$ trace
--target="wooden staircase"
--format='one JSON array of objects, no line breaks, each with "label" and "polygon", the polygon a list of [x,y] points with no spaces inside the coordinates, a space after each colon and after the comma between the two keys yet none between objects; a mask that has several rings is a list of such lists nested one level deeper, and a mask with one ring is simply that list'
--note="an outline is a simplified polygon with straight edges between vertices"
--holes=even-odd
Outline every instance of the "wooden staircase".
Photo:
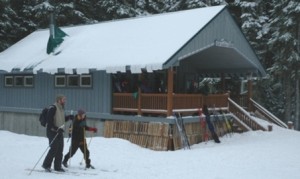
[{"label": "wooden staircase", "polygon": [[268,126],[264,126],[255,120],[255,117],[268,121],[270,125],[274,124],[284,128],[288,128],[288,126],[275,116],[252,99],[250,99],[251,104],[253,109],[254,109],[254,112],[249,113],[251,112],[246,111],[243,107],[234,102],[232,99],[228,98],[229,106],[229,112],[234,119],[233,124],[232,124],[237,133],[253,130],[257,130],[268,131],[269,127]]}]

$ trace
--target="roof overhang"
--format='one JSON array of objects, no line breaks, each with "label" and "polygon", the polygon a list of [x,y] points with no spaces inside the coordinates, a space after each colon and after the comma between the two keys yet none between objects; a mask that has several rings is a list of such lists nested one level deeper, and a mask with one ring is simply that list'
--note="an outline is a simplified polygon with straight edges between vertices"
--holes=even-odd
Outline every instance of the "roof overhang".
[{"label": "roof overhang", "polygon": [[195,71],[199,74],[233,74],[241,76],[246,76],[251,74],[251,76],[265,76],[265,71],[257,64],[256,64],[248,58],[236,48],[232,46],[219,46],[214,44],[203,49],[198,50],[188,55],[184,56],[180,58],[180,65],[184,66],[189,69],[193,69]]},{"label": "roof overhang", "polygon": [[60,27],[68,36],[64,37],[64,41],[55,49],[53,53],[47,54],[46,49],[49,37],[49,33],[48,29],[35,31],[0,54],[0,70],[8,72],[44,72],[52,74],[59,72],[62,68],[65,73],[72,73],[76,70],[77,73],[87,73],[91,69],[104,70],[108,73],[124,72],[128,67],[134,73],[140,73],[145,69],[148,71],[163,69],[162,64],[175,53],[191,38],[204,27],[221,12],[227,7],[225,5],[202,8],[198,8],[182,11],[166,13],[155,15],[103,22],[95,24],[65,27]]}]

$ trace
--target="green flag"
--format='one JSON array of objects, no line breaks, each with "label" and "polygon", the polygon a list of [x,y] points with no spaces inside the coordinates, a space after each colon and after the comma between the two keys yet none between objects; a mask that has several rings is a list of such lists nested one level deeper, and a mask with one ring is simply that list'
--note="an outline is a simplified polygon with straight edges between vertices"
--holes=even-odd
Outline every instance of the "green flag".
[{"label": "green flag", "polygon": [[58,27],[54,26],[54,35],[50,34],[50,35],[47,45],[47,54],[49,54],[53,52],[54,52],[55,48],[59,46],[63,41],[64,40],[63,38],[68,35],[64,32]]}]

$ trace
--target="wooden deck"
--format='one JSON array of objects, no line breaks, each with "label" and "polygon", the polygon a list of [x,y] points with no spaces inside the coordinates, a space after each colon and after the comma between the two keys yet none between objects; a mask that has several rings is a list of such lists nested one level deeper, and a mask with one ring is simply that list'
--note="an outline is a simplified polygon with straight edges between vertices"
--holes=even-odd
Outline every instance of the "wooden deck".
[{"label": "wooden deck", "polygon": [[[166,94],[159,94],[151,93],[143,94],[141,93],[138,95],[130,93],[113,93],[113,113],[128,113],[138,115],[144,115],[169,117],[168,112],[171,105],[172,116],[174,112],[179,112],[186,115],[185,119],[189,119],[189,122],[185,121],[185,129],[189,143],[191,145],[203,142],[203,131],[198,120],[193,120],[199,116],[198,110],[204,105],[207,105],[212,114],[216,111],[222,110],[222,113],[226,113],[231,122],[231,127],[228,127],[227,121],[220,117],[215,125],[215,130],[219,137],[235,132],[234,127],[239,128],[238,132],[242,132],[250,130],[257,130],[268,131],[268,126],[263,126],[254,120],[250,112],[245,110],[261,108],[259,111],[263,114],[269,114],[268,121],[272,122],[275,120],[270,115],[261,105],[260,108],[256,102],[247,103],[246,95],[241,96],[240,98],[236,97],[235,98],[237,102],[230,98],[228,94],[213,94],[209,95],[195,94],[173,94],[172,99]],[[181,149],[182,146],[179,133],[175,124],[171,122],[175,119],[170,116],[170,121],[162,122],[144,122],[131,120],[129,121],[105,121],[105,137],[116,137],[128,140],[138,145],[155,150],[174,150]],[[276,119],[275,122],[279,123],[280,119]],[[171,99],[172,105],[167,101]],[[252,105],[252,103],[256,104],[256,107]],[[287,128],[286,126],[282,124],[283,127]],[[212,139],[209,134],[209,139]]]},{"label": "wooden deck", "polygon": [[[189,114],[197,112],[204,104],[211,108],[221,108],[228,107],[228,100],[229,94],[214,94],[210,95],[194,94],[173,94],[171,99],[169,99],[167,94],[147,93],[113,93],[113,113],[124,113],[128,112],[137,114],[138,115],[145,115],[143,114],[152,115],[158,115],[167,116],[169,111],[176,112],[180,112],[184,114]],[[172,100],[172,103],[168,109],[168,100]]]}]

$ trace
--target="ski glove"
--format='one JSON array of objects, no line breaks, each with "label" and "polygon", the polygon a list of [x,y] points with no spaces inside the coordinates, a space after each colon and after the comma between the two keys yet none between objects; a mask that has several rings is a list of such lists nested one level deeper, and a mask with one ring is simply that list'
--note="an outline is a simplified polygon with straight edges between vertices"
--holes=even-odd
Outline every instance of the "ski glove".
[{"label": "ski glove", "polygon": [[72,128],[71,126],[68,130],[69,138],[72,136]]},{"label": "ski glove", "polygon": [[92,132],[97,133],[97,128],[90,128],[90,131],[94,131]]},{"label": "ski glove", "polygon": [[62,134],[64,133],[64,129],[60,128],[58,128],[57,133]]},{"label": "ski glove", "polygon": [[74,119],[74,115],[69,115],[67,116],[66,117],[66,121],[71,120],[73,121]]}]

